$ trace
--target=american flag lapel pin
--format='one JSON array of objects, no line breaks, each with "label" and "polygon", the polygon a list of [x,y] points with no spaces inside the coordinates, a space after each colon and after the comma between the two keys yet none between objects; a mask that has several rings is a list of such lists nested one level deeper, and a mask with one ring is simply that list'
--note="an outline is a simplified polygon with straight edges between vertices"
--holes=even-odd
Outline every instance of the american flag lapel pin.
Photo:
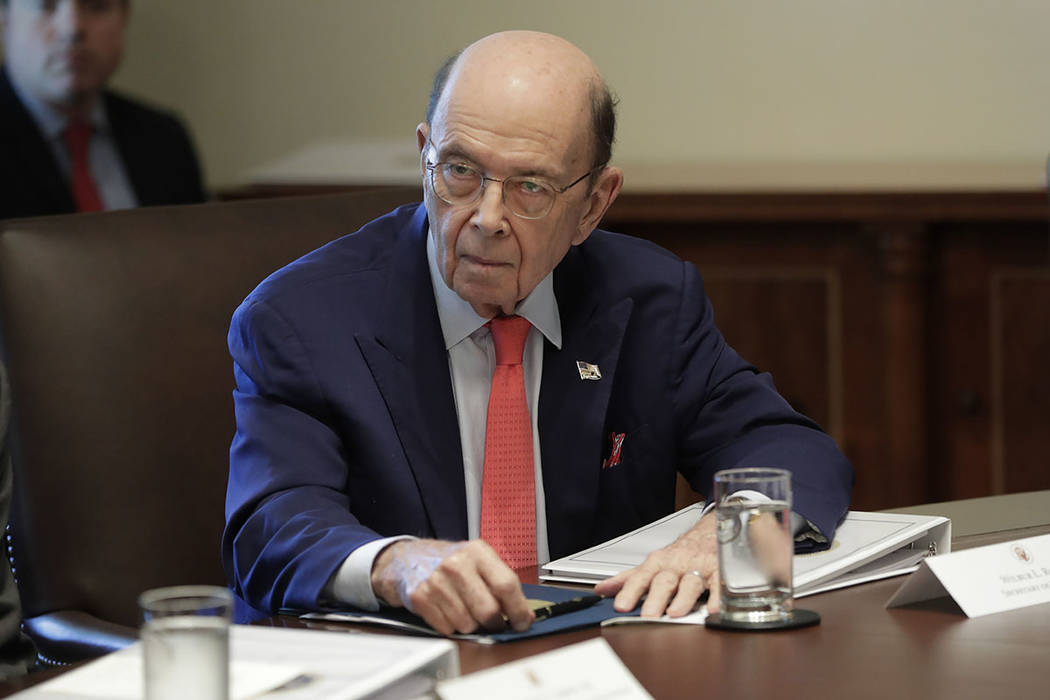
[{"label": "american flag lapel pin", "polygon": [[577,366],[581,380],[591,380],[596,381],[601,379],[601,373],[598,365],[585,362],[581,360],[576,361]]}]

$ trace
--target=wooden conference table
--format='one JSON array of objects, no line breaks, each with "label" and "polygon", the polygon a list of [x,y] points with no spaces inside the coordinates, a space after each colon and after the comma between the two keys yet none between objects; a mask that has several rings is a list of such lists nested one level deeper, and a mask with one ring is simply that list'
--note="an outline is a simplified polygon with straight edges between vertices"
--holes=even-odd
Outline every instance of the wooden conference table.
[{"label": "wooden conference table", "polygon": [[[1018,697],[1047,697],[1050,657],[1050,603],[968,620],[948,599],[888,611],[883,606],[905,579],[895,578],[799,599],[798,606],[818,611],[823,619],[819,626],[794,631],[751,633],[708,630],[704,627],[654,624],[584,630],[495,646],[458,642],[462,672],[468,673],[599,636],[607,641],[643,685],[655,698],[727,697],[828,698],[987,698],[1007,694]],[[903,511],[946,515],[953,519],[953,550],[1050,533],[1050,490],[899,509]],[[299,628],[308,626],[297,619],[277,616],[260,623]],[[310,628],[347,629],[346,625],[309,624]]]}]

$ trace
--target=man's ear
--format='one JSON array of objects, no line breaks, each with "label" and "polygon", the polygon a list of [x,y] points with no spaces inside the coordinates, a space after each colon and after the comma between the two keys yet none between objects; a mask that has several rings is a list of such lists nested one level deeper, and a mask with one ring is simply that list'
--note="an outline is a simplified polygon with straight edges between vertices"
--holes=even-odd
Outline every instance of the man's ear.
[{"label": "man's ear", "polygon": [[579,223],[577,232],[572,241],[572,245],[580,245],[598,225],[606,212],[618,195],[623,183],[623,172],[617,167],[606,167],[602,171],[588,196],[588,208]]},{"label": "man's ear", "polygon": [[417,145],[421,153],[425,147],[429,138],[430,126],[425,122],[421,122],[417,127]]},{"label": "man's ear", "polygon": [[425,176],[426,154],[425,150],[428,143],[430,131],[430,126],[425,122],[421,122],[417,127],[417,146],[419,150],[419,161],[420,173]]}]

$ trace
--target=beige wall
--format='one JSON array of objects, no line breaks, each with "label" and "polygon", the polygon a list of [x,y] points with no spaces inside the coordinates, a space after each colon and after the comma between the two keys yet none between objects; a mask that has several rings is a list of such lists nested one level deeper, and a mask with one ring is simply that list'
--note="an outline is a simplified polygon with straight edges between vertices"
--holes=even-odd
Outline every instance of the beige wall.
[{"label": "beige wall", "polygon": [[1030,162],[1041,171],[1050,143],[1050,5],[1046,0],[589,0],[432,0],[134,0],[127,59],[116,81],[121,87],[180,110],[193,127],[212,185],[236,184],[247,170],[318,141],[411,138],[423,110],[432,73],[442,58],[480,35],[503,28],[534,28],[562,34],[592,55],[621,99],[620,161],[831,163],[844,162]]}]

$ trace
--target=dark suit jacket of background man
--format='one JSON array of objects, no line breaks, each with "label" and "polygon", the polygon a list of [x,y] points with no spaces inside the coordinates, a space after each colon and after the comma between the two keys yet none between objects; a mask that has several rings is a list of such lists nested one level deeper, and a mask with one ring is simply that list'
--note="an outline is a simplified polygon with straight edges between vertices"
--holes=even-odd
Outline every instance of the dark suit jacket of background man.
[{"label": "dark suit jacket of background man", "polygon": [[[205,197],[199,164],[189,135],[177,118],[106,90],[104,94],[105,107],[114,138],[133,190],[141,206],[202,202]],[[0,70],[0,219],[44,215],[72,213],[76,211],[68,184],[50,148],[12,86],[5,70]]]},{"label": "dark suit jacket of background man", "polygon": [[[229,338],[238,387],[234,394],[238,428],[232,447],[222,561],[237,593],[262,609],[317,607],[326,582],[352,549],[381,535],[409,534],[455,540],[468,537],[463,463],[449,368],[425,251],[428,223],[424,206],[409,204],[271,274],[235,312]],[[597,230],[583,244],[572,249],[554,271],[554,287],[563,329],[562,350],[545,341],[538,415],[550,556],[558,558],[655,520],[673,511],[677,468],[699,492],[709,493],[713,472],[725,467],[781,465],[794,471],[795,509],[830,536],[848,508],[853,470],[830,438],[778,396],[768,375],[760,375],[727,345],[717,329],[697,268],[647,241]],[[603,468],[612,433],[624,433],[620,463]],[[599,365],[601,380],[582,380],[576,360]]]}]

